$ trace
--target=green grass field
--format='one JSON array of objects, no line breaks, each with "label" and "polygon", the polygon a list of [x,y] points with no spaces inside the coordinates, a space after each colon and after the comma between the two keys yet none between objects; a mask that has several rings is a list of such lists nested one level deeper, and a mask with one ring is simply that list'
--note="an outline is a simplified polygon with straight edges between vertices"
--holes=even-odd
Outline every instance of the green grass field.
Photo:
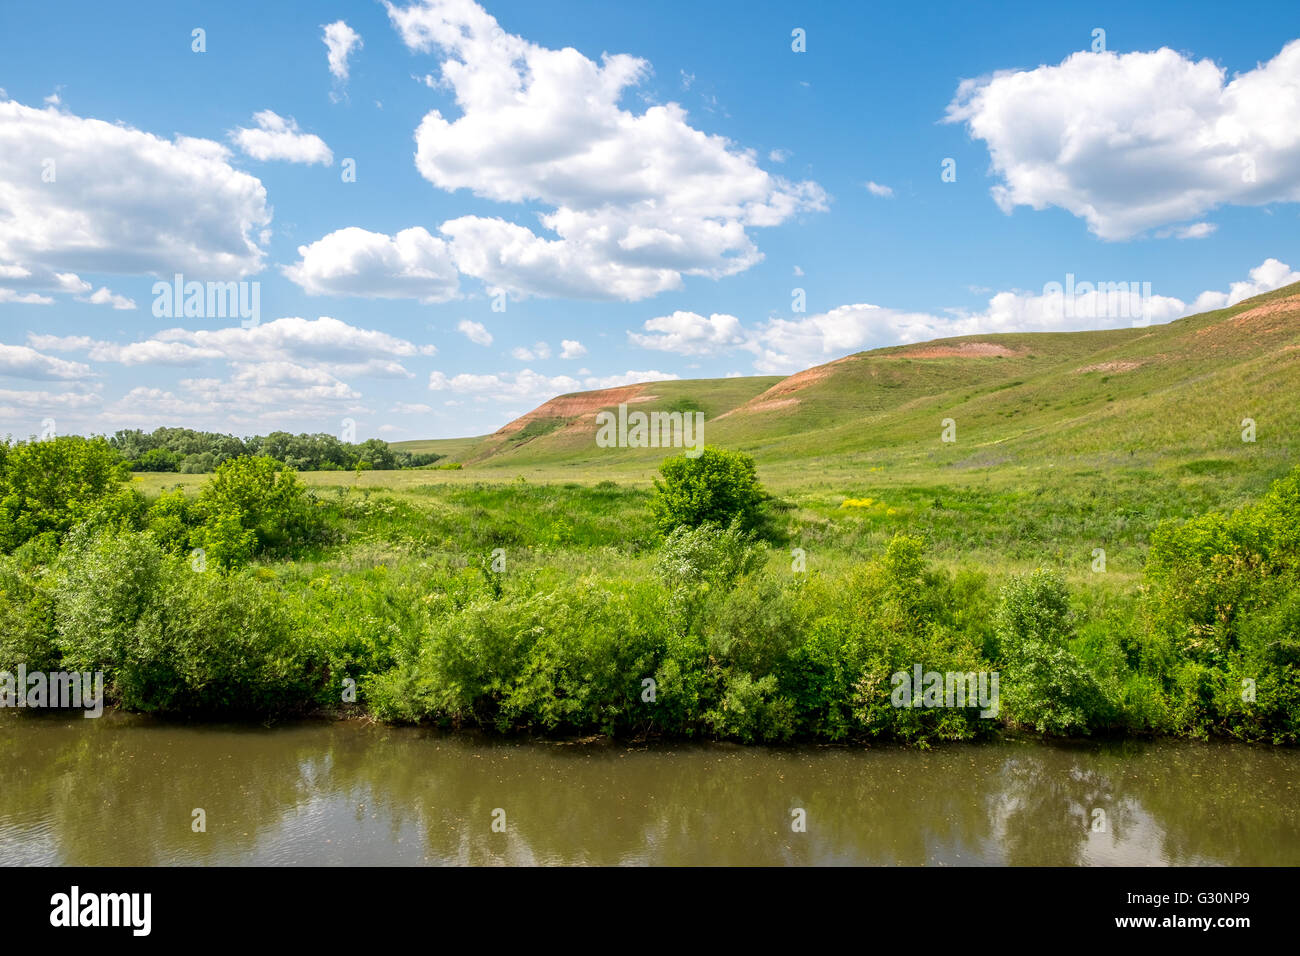
[{"label": "green grass field", "polygon": [[[325,529],[290,551],[267,551],[223,581],[200,587],[182,572],[157,600],[179,586],[177,621],[188,622],[210,602],[261,607],[296,650],[267,650],[271,698],[327,700],[340,672],[358,679],[366,705],[385,718],[544,731],[703,734],[746,740],[855,736],[964,737],[988,729],[959,715],[918,722],[878,703],[889,669],[923,659],[963,671],[1007,666],[1013,722],[1064,732],[1092,729],[1295,740],[1300,726],[1300,599],[1292,587],[1293,505],[1284,490],[1233,526],[1234,545],[1211,526],[1178,539],[1152,577],[1153,534],[1163,525],[1252,504],[1300,461],[1300,285],[1159,327],[1093,332],[977,336],[860,353],[787,378],[674,381],[559,397],[490,436],[405,444],[406,450],[439,452],[461,468],[301,473]],[[597,448],[594,415],[624,402],[638,410],[701,411],[708,445],[749,453],[769,497],[767,533],[753,553],[725,540],[666,542],[650,515],[654,476],[671,449]],[[74,562],[73,579],[115,581],[152,553],[150,517],[141,538],[120,554],[108,545]],[[992,623],[1019,595],[1055,620],[1051,648]],[[178,486],[193,500],[210,476],[136,473],[131,484],[151,500]],[[646,673],[664,682],[672,706],[647,717],[635,695]],[[50,599],[93,622],[101,600],[88,584]],[[196,636],[199,659],[227,652],[226,618],[209,616],[215,631]],[[1242,710],[1240,687],[1258,676],[1264,705]],[[297,662],[302,691],[285,691],[285,662]],[[1051,569],[1067,589],[1058,593],[1035,569]],[[185,560],[183,538],[167,560]],[[97,647],[98,623],[82,639]]]},{"label": "green grass field", "polygon": [[[640,388],[636,410],[695,408],[704,411],[707,443],[753,454],[761,481],[780,502],[789,538],[832,562],[869,550],[901,530],[926,535],[941,559],[1003,570],[1047,563],[1088,576],[1094,547],[1107,549],[1109,574],[1139,571],[1149,530],[1159,521],[1237,505],[1259,494],[1300,460],[1300,286],[1291,286],[1222,310],[1160,326],[1092,332],[974,336],[862,353],[783,380],[769,377],[654,383]],[[639,499],[647,494],[665,450],[596,448],[594,410],[615,407],[589,392],[588,412],[516,441],[498,436],[400,443],[405,450],[441,452],[463,469],[305,473],[302,478],[315,488],[387,494],[417,510],[446,509],[468,521],[478,512],[469,488],[509,522],[530,526],[538,543],[550,542],[559,528],[599,517],[610,501],[584,489],[612,481]],[[150,474],[134,478],[147,494],[175,485],[196,488],[204,476]],[[970,343],[1005,355],[916,357]],[[955,421],[956,442],[940,441],[944,419]],[[1256,421],[1256,441],[1242,441],[1242,420]],[[844,500],[871,498],[873,506],[842,508]],[[530,506],[540,495],[549,499],[541,510]]]}]

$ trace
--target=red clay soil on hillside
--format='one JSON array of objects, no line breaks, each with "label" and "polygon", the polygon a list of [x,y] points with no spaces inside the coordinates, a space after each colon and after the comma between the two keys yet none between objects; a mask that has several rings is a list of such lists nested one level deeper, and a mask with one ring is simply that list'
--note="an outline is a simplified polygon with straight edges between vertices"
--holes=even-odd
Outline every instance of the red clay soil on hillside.
[{"label": "red clay soil on hillside", "polygon": [[540,420],[547,421],[558,419],[568,420],[571,425],[605,408],[625,403],[629,404],[654,400],[657,396],[645,393],[646,384],[635,384],[626,386],[556,397],[539,406],[533,410],[501,427],[494,435],[505,437],[523,429],[531,422]]},{"label": "red clay soil on hillside", "polygon": [[850,355],[823,365],[814,367],[787,377],[747,402],[716,417],[720,419],[736,414],[758,413],[798,405],[800,399],[788,397],[791,393],[801,390],[834,374],[834,367],[846,363],[858,361],[858,356]]},{"label": "red clay soil on hillside", "polygon": [[1142,362],[1134,361],[1110,361],[1082,367],[1076,370],[1077,373],[1100,372],[1112,372],[1119,373],[1131,371],[1141,367]]},{"label": "red clay soil on hillside", "polygon": [[[1300,312],[1300,293],[1286,298],[1266,303],[1240,313],[1218,325],[1229,325],[1238,328],[1267,317]],[[1199,331],[1204,333],[1219,326],[1210,326]]]},{"label": "red clay soil on hillside", "polygon": [[982,357],[1013,356],[1020,353],[999,344],[984,342],[969,342],[954,346],[921,346],[909,348],[893,353],[893,357],[920,358],[945,358],[949,357],[976,358]]}]

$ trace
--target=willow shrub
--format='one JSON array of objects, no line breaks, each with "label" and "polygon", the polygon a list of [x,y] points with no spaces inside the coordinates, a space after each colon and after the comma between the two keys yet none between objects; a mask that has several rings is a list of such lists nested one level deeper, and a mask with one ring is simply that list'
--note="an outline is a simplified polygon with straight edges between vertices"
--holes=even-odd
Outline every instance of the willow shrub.
[{"label": "willow shrub", "polygon": [[114,700],[127,709],[163,713],[268,713],[305,708],[318,701],[326,674],[311,636],[299,631],[283,608],[274,588],[248,576],[232,577],[193,570],[189,562],[167,555],[152,537],[144,533],[121,533],[78,540],[65,550],[54,595],[54,613],[62,668],[80,671],[104,671]]},{"label": "willow shrub", "polygon": [[1264,497],[1231,513],[1211,513],[1183,523],[1162,525],[1153,535],[1148,563],[1142,665],[1167,699],[1172,729],[1198,736],[1220,734],[1290,743],[1300,739],[1300,472],[1300,467],[1274,484]]},{"label": "willow shrub", "polygon": [[483,592],[457,611],[435,617],[419,640],[402,645],[393,668],[375,677],[365,693],[381,718],[541,732],[657,733],[771,742],[800,738],[842,739],[872,736],[917,740],[970,738],[991,725],[970,709],[897,709],[890,700],[892,674],[920,663],[927,670],[971,672],[990,669],[981,652],[984,636],[956,597],[987,603],[970,579],[958,580],[927,567],[918,541],[899,538],[884,555],[845,579],[810,578],[779,565],[760,567],[762,554],[738,529],[703,528],[677,531],[666,541],[651,579],[631,581],[592,575],[543,592],[507,585],[499,598]]}]

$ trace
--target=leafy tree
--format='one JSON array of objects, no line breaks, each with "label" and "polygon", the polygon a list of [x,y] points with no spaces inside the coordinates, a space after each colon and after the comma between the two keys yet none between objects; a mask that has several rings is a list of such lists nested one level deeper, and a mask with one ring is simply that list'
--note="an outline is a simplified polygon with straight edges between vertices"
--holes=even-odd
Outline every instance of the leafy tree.
[{"label": "leafy tree", "polygon": [[136,459],[130,462],[131,470],[139,472],[178,472],[183,457],[178,453],[161,448],[153,448],[143,454]]},{"label": "leafy tree", "polygon": [[762,518],[762,505],[767,496],[758,482],[753,459],[744,453],[706,447],[698,457],[678,456],[666,459],[660,467],[661,478],[655,478],[655,492],[650,505],[653,518],[659,530],[666,534],[679,526],[698,527],[707,522],[723,527],[736,526],[742,531],[752,531],[758,527]]},{"label": "leafy tree", "polygon": [[304,486],[295,474],[273,459],[265,456],[244,456],[222,463],[201,491],[195,506],[201,523],[192,539],[194,544],[205,549],[210,559],[225,569],[241,564],[257,553],[280,550],[306,540],[317,521]]},{"label": "leafy tree", "polygon": [[49,440],[20,442],[5,449],[3,472],[0,476],[0,548],[8,552],[37,535],[49,534],[57,538],[104,506],[109,498],[128,494],[121,484],[128,476],[117,452],[105,439],[61,436]]},{"label": "leafy tree", "polygon": [[1003,588],[994,621],[1008,673],[1000,695],[1010,720],[1033,726],[1040,732],[1063,734],[1087,733],[1091,726],[1109,719],[1108,704],[1093,674],[1068,646],[1074,634],[1067,587],[1059,573],[1046,569],[1038,569],[1027,575],[1015,577]]}]

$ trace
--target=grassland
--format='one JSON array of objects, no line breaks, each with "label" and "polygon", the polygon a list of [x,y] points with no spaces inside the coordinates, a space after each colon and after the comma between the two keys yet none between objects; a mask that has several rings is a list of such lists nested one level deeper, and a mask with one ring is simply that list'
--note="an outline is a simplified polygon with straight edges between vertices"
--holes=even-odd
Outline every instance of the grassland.
[{"label": "grassland", "polygon": [[[921,723],[875,704],[886,669],[923,659],[964,671],[1007,666],[1013,720],[1064,732],[1094,729],[1295,740],[1300,729],[1300,598],[1294,593],[1291,539],[1267,529],[1292,522],[1288,492],[1237,524],[1234,565],[1208,560],[1196,532],[1166,546],[1164,578],[1151,576],[1152,535],[1163,525],[1256,502],[1300,461],[1300,285],[1159,327],[1090,332],[974,336],[861,353],[788,377],[663,382],[558,397],[489,436],[411,443],[403,448],[446,454],[462,468],[304,473],[330,531],[290,556],[262,557],[237,577],[270,607],[280,603],[308,644],[267,658],[302,660],[306,687],[321,673],[357,675],[380,716],[546,730],[715,735],[745,740],[983,734],[978,723]],[[640,410],[703,411],[708,444],[752,454],[769,497],[770,530],[752,569],[743,555],[712,592],[706,574],[673,584],[671,568],[736,544],[666,543],[651,523],[649,503],[664,449],[597,448],[594,414],[625,402]],[[1058,612],[1051,651],[991,623],[1017,589]],[[643,719],[636,681],[654,673],[676,705]],[[207,477],[151,473],[132,480],[151,499],[176,485],[194,491]],[[1259,678],[1261,708],[1241,709],[1241,680]],[[1025,577],[1041,567],[1061,576],[1063,592],[1047,578]],[[221,588],[186,600],[231,600]],[[493,554],[504,556],[505,573],[488,570]],[[908,555],[922,547],[926,572]],[[808,574],[791,574],[798,553]]]},{"label": "grassland", "polygon": [[[518,540],[547,543],[592,520],[625,521],[632,541],[640,534],[636,519],[664,453],[657,449],[601,449],[594,444],[594,412],[630,400],[641,410],[694,408],[705,412],[707,442],[753,454],[762,482],[776,498],[787,537],[822,562],[850,560],[902,531],[925,535],[938,559],[1006,572],[1048,562],[1090,582],[1093,548],[1106,548],[1109,574],[1123,577],[1141,570],[1150,529],[1161,521],[1236,506],[1260,494],[1300,458],[1300,286],[1291,286],[1225,309],[1159,326],[1091,332],[973,336],[862,353],[789,377],[665,382],[577,396],[582,413],[556,419],[543,408],[494,436],[402,443],[404,450],[439,452],[465,464],[462,469],[303,474],[312,487],[391,496],[417,512],[468,525],[482,524],[487,501],[505,524],[531,529]],[[135,482],[149,494],[174,485],[195,487],[204,476],[140,475]],[[616,500],[588,489],[603,482],[615,482],[626,493]],[[955,421],[956,442],[940,441],[945,418]],[[1256,422],[1256,441],[1243,441],[1243,418]],[[537,420],[552,424],[534,436],[525,432]],[[870,507],[841,507],[848,500],[872,500]]]}]

